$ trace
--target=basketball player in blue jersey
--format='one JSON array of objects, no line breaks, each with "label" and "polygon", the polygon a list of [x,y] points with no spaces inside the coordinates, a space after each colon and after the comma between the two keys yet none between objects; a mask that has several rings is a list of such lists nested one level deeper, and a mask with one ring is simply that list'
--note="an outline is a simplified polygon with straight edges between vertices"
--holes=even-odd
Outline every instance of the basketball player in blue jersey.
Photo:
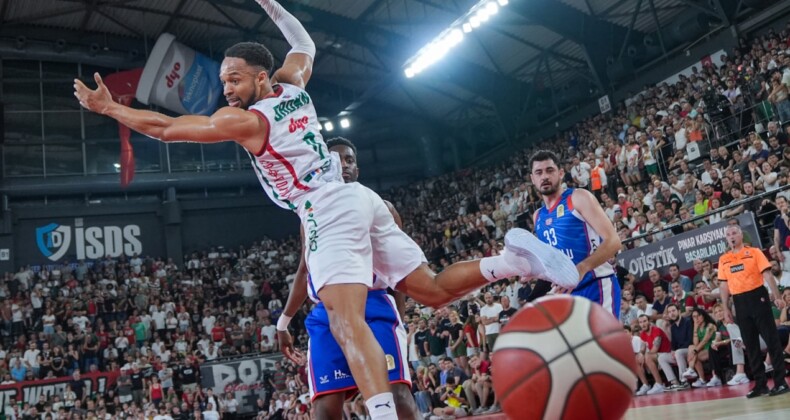
[{"label": "basketball player in blue jersey", "polygon": [[[535,236],[544,242],[564,252],[576,265],[580,279],[579,284],[571,291],[572,295],[585,297],[601,305],[618,317],[620,313],[621,291],[613,266],[608,262],[622,247],[618,234],[599,203],[592,193],[583,189],[561,188],[564,171],[559,165],[559,159],[552,151],[539,150],[530,157],[531,179],[544,201],[544,205],[533,214]],[[530,297],[530,301],[545,294],[551,289],[551,283],[540,280]]]},{"label": "basketball player in blue jersey", "polygon": [[365,319],[366,301],[376,273],[376,279],[428,306],[441,307],[487,284],[517,275],[546,279],[562,287],[575,287],[580,279],[573,262],[558,250],[545,244],[524,229],[513,229],[506,234],[504,253],[474,261],[456,262],[437,274],[432,271],[419,245],[399,228],[383,200],[373,191],[358,183],[343,183],[340,175],[341,165],[336,154],[327,153],[314,103],[305,88],[312,75],[316,45],[299,21],[275,0],[257,0],[291,47],[280,68],[273,72],[273,55],[264,45],[253,42],[237,43],[226,50],[219,74],[228,104],[210,116],[188,115],[173,117],[149,110],[135,109],[116,103],[98,73],[93,74],[97,89],[88,88],[81,80],[74,80],[75,97],[86,109],[112,118],[133,130],[159,141],[213,143],[234,141],[247,151],[262,188],[275,204],[298,214],[308,242],[304,258],[310,270],[310,289],[325,305],[330,320],[329,327],[340,346],[373,420],[396,420],[397,416],[387,372],[385,354]]},{"label": "basketball player in blue jersey", "polygon": [[[316,419],[342,419],[344,402],[358,391],[356,383],[349,373],[349,365],[339,345],[330,332],[328,315],[323,303],[319,302],[305,321],[310,341],[307,357],[293,347],[293,339],[287,328],[287,323],[278,322],[277,327],[280,349],[287,358],[298,364],[308,363],[308,381]],[[402,324],[405,297],[399,292],[387,289],[375,281],[367,296],[365,319],[386,355],[387,367],[398,419],[422,419],[410,389],[411,381],[407,363],[406,332]],[[359,173],[356,148],[352,142],[344,138],[338,137],[326,141],[328,150],[339,154],[343,180],[347,183],[357,181]],[[307,299],[309,285],[307,268],[303,254],[281,318],[288,322]],[[385,201],[398,226],[402,227],[401,218],[392,204]],[[394,300],[388,296],[387,292],[392,292]]]}]

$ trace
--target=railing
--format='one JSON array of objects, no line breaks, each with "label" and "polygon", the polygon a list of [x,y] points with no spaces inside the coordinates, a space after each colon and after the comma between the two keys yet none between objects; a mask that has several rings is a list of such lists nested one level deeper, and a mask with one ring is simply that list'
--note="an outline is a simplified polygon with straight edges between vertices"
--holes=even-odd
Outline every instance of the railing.
[{"label": "railing", "polygon": [[[790,189],[790,183],[774,190],[765,192],[730,203],[729,205],[723,206],[715,210],[702,215],[695,216],[688,219],[667,225],[659,230],[635,236],[623,241],[623,244],[629,244],[655,234],[668,231],[679,228],[686,224],[693,223],[709,218],[712,215],[721,213],[755,201],[773,197],[780,192]],[[775,210],[759,214],[755,214],[758,221],[763,217],[778,212]],[[767,232],[766,225],[760,225],[760,232],[764,234]],[[768,243],[772,237],[762,237],[764,243]]]}]

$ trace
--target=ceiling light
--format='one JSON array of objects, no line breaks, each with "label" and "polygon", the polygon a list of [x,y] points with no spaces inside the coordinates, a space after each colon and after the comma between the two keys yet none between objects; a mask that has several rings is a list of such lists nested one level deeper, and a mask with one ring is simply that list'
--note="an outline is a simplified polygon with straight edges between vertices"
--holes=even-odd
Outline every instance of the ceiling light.
[{"label": "ceiling light", "polygon": [[350,122],[348,119],[344,118],[340,120],[340,127],[346,129],[350,127]]},{"label": "ceiling light", "polygon": [[334,127],[333,123],[331,121],[327,121],[326,123],[325,121],[323,128],[328,132],[329,132],[333,131]]},{"label": "ceiling light", "polygon": [[464,34],[469,33],[498,13],[500,6],[508,4],[509,0],[479,0],[464,14],[457,19],[443,31],[407,60],[404,66],[404,73],[407,78],[412,78],[447,55],[454,47],[463,42]]}]

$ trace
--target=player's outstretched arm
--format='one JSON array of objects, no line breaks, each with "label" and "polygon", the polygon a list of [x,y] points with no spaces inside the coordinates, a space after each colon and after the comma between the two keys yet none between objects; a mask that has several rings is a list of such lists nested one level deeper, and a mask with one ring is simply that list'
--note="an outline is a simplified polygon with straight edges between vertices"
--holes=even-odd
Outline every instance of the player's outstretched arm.
[{"label": "player's outstretched arm", "polygon": [[290,289],[288,298],[282,313],[276,327],[280,349],[287,358],[300,365],[305,362],[305,356],[293,347],[293,339],[287,328],[291,319],[307,299],[307,277],[308,273],[304,253],[304,232],[302,227],[300,227],[300,237],[302,245],[301,249],[299,266],[293,283]]},{"label": "player's outstretched arm", "polygon": [[305,29],[297,19],[274,0],[255,0],[263,8],[282,33],[291,47],[281,68],[276,71],[271,77],[272,83],[280,82],[294,85],[304,89],[312,74],[312,68],[316,50],[314,43]]},{"label": "player's outstretched arm", "polygon": [[622,246],[620,239],[614,226],[593,194],[589,191],[576,188],[573,193],[572,198],[573,206],[582,216],[593,229],[603,238],[603,242],[586,258],[576,265],[581,276],[590,271],[603,264],[616,255]]},{"label": "player's outstretched arm", "polygon": [[97,84],[97,89],[91,89],[78,79],[74,80],[74,94],[82,106],[91,111],[108,116],[138,132],[164,142],[185,141],[211,143],[234,140],[253,153],[259,152],[265,140],[263,135],[266,131],[262,125],[266,123],[254,114],[237,108],[225,107],[210,116],[187,115],[173,118],[157,112],[136,109],[122,105],[113,101],[112,96],[99,74],[95,72],[94,77]]}]

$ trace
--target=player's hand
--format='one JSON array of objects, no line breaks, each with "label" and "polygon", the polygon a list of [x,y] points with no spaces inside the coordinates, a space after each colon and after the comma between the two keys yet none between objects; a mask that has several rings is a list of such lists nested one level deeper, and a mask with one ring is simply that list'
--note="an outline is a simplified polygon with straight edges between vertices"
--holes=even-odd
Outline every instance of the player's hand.
[{"label": "player's hand", "polygon": [[102,79],[98,72],[93,75],[98,87],[94,90],[87,87],[83,82],[78,79],[74,79],[74,95],[79,101],[80,105],[91,111],[101,114],[105,114],[114,102],[111,94],[108,88],[104,84]]},{"label": "player's hand", "polygon": [[277,331],[278,336],[278,340],[280,344],[280,349],[284,356],[296,364],[302,366],[306,361],[305,356],[299,351],[294,348],[293,343],[293,339],[291,335],[288,331],[281,331]]}]

